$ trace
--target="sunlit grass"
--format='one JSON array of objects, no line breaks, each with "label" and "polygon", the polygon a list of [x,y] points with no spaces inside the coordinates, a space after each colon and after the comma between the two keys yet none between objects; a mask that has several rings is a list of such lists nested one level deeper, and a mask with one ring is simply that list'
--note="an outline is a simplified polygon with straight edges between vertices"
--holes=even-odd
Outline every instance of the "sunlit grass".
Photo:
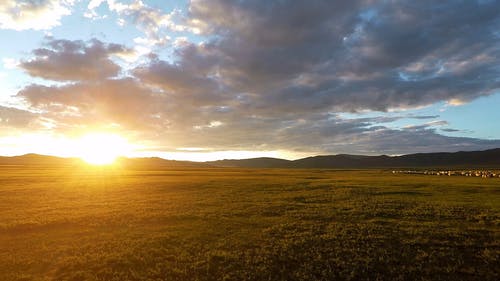
[{"label": "sunlit grass", "polygon": [[77,169],[37,169],[2,167],[0,176],[0,280],[357,280],[497,280],[500,243],[500,181],[496,179],[437,177],[398,175],[380,171],[194,169],[146,171],[90,167]]}]

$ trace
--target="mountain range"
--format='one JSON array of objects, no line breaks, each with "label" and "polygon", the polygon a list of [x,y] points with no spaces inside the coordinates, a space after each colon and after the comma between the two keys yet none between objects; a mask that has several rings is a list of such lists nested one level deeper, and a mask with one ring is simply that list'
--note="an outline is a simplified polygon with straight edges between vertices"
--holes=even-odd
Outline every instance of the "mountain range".
[{"label": "mountain range", "polygon": [[[136,168],[160,168],[196,168],[219,167],[256,168],[311,168],[336,169],[402,168],[424,168],[428,167],[459,168],[470,168],[479,167],[500,168],[500,148],[490,150],[447,153],[422,153],[397,156],[389,156],[385,155],[375,156],[341,154],[335,155],[315,156],[294,160],[289,160],[273,158],[230,159],[206,162],[197,162],[168,160],[156,157],[146,158],[120,158],[116,161],[122,166]],[[8,157],[0,157],[0,165],[62,166],[82,165],[82,160],[78,158],[65,158],[33,154]]]},{"label": "mountain range", "polygon": [[258,158],[238,160],[224,160],[209,162],[211,165],[229,167],[266,168],[330,168],[341,169],[374,168],[405,167],[405,168],[416,167],[464,167],[500,167],[500,148],[482,151],[477,151],[446,153],[425,153],[411,154],[399,156],[391,156],[383,155],[377,156],[355,155],[344,154],[308,157],[296,160],[287,160],[271,158]]}]

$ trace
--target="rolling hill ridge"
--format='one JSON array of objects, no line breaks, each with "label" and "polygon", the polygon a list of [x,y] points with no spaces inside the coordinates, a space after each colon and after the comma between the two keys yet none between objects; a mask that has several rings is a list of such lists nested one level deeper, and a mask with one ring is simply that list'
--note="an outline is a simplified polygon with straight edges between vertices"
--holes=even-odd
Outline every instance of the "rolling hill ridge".
[{"label": "rolling hill ridge", "polygon": [[[230,159],[206,162],[196,162],[169,160],[157,157],[145,158],[121,158],[117,159],[118,164],[125,167],[139,168],[196,168],[219,167],[252,168],[297,168],[352,169],[385,168],[402,167],[409,168],[414,167],[418,168],[433,167],[465,168],[484,167],[500,168],[500,148],[490,150],[447,153],[421,153],[398,156],[389,156],[385,155],[373,156],[341,154],[335,155],[315,156],[294,160],[288,160],[276,158],[270,158]],[[82,160],[78,158],[64,158],[34,154],[8,157],[0,157],[0,165],[8,165],[64,166],[82,165]]]},{"label": "rolling hill ridge", "polygon": [[399,156],[390,156],[384,155],[376,156],[354,155],[344,154],[308,157],[296,160],[287,160],[271,158],[259,158],[236,160],[220,160],[207,163],[215,166],[257,168],[332,168],[341,169],[407,167],[458,167],[462,168],[477,167],[500,167],[500,148],[482,151],[459,152],[449,153],[425,153],[411,154]]}]

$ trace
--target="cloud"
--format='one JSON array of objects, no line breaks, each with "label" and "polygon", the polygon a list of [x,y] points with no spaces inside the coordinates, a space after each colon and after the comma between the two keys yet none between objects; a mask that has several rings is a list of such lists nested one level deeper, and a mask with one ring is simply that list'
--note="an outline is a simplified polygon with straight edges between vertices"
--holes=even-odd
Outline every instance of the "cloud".
[{"label": "cloud", "polygon": [[19,127],[21,128],[30,126],[34,121],[37,115],[28,111],[11,107],[0,106],[0,127],[12,127],[16,128]]},{"label": "cloud", "polygon": [[453,106],[460,106],[465,104],[467,103],[463,100],[455,98],[448,100],[447,103],[448,105]]},{"label": "cloud", "polygon": [[500,140],[486,140],[474,138],[460,137],[454,137],[444,136],[437,133],[433,129],[411,130],[402,130],[385,129],[373,132],[369,134],[362,135],[358,140],[350,149],[354,151],[358,151],[366,153],[377,154],[381,152],[388,154],[401,154],[414,153],[437,152],[450,152],[463,151],[480,150],[496,148],[500,146]]},{"label": "cloud", "polygon": [[[122,70],[110,57],[127,55],[131,50],[121,45],[105,43],[95,39],[86,42],[79,40],[58,40],[51,38],[46,38],[45,47],[33,50],[34,59],[21,61],[19,67],[35,77],[59,81],[72,81],[69,83],[49,86],[45,85],[33,84],[26,86],[17,93],[16,97],[24,100],[31,109],[40,112],[40,116],[50,121],[54,130],[62,131],[86,128],[113,126],[128,130],[153,131],[167,128],[170,121],[166,116],[171,110],[167,94],[146,86],[135,78],[129,77],[116,77]],[[170,104],[176,105],[179,100]]]},{"label": "cloud", "polygon": [[11,58],[2,58],[3,66],[6,69],[13,69],[17,68],[19,62],[15,59]]},{"label": "cloud", "polygon": [[367,1],[318,1],[288,1],[271,2],[267,1],[192,1],[189,10],[190,21],[205,34],[214,38],[202,46],[192,45],[190,53],[180,57],[180,64],[193,65],[213,61],[212,74],[219,74],[224,83],[233,87],[235,92],[249,92],[253,94],[252,103],[256,108],[271,107],[275,110],[315,110],[356,111],[365,109],[383,111],[393,108],[409,108],[427,105],[440,101],[456,100],[467,101],[497,92],[500,87],[498,63],[500,38],[493,33],[500,27],[498,11],[500,5],[497,1],[482,4],[472,1],[451,1],[438,5],[432,1],[401,1],[397,2]]},{"label": "cloud", "polygon": [[419,119],[433,119],[441,117],[438,115],[425,115],[415,116],[412,115],[408,116],[408,118]]},{"label": "cloud", "polygon": [[388,154],[399,154],[444,151],[475,150],[494,148],[500,146],[500,140],[485,140],[474,138],[452,137],[441,135],[432,126],[424,126],[417,128],[408,128],[394,129],[382,126],[377,118],[344,119],[333,116],[316,116],[310,119],[294,120],[251,117],[237,119],[220,113],[218,121],[223,125],[210,127],[210,122],[202,123],[191,130],[187,128],[178,132],[171,131],[161,132],[159,137],[169,138],[169,143],[162,149],[169,150],[170,146],[207,147],[208,143],[211,150],[250,150],[271,151],[285,148],[290,151],[298,153],[307,152],[311,154],[328,154],[335,153],[368,154],[375,155],[383,153]]},{"label": "cloud", "polygon": [[110,56],[115,55],[117,56],[130,54],[132,51],[121,45],[115,44],[106,44],[96,39],[86,42],[78,40],[74,41],[68,40],[60,40],[51,38],[47,38],[45,44],[45,48],[34,49],[32,53],[34,57],[29,60],[22,61],[18,66],[32,76],[51,80],[62,81],[96,80],[103,79],[115,76],[119,73],[120,68],[116,63],[111,60]]},{"label": "cloud", "polygon": [[181,18],[183,17],[180,10],[175,9],[168,13],[156,8],[151,7],[140,0],[135,0],[128,3],[112,0],[93,0],[88,5],[89,12],[87,13],[89,17],[94,18],[98,16],[95,10],[102,4],[106,3],[110,11],[117,13],[119,17],[118,22],[119,25],[123,25],[126,23],[133,23],[137,28],[145,33],[148,45],[155,46],[164,46],[170,41],[170,37],[164,31],[185,32],[196,32],[197,29],[181,23]]},{"label": "cloud", "polygon": [[[152,8],[140,1],[125,4],[108,0],[107,5],[121,17],[131,20],[144,30],[148,40],[164,38],[164,29],[175,30],[177,24],[199,31],[205,40],[202,44],[180,38],[174,46],[173,60],[166,61],[153,54],[142,64],[129,71],[120,69],[109,57],[125,51],[125,47],[93,40],[88,42],[59,40],[48,40],[47,47],[34,50],[34,59],[21,62],[20,66],[32,76],[74,83],[61,86],[29,85],[18,93],[32,108],[41,111],[44,117],[56,121],[61,128],[115,124],[124,130],[137,132],[164,150],[180,147],[196,147],[214,150],[285,150],[325,153],[399,154],[413,152],[448,151],[482,149],[500,146],[500,141],[453,137],[439,134],[448,123],[444,119],[404,128],[391,128],[386,124],[403,119],[423,120],[440,118],[432,115],[420,116],[405,115],[404,110],[447,101],[467,101],[499,92],[500,37],[495,33],[500,27],[499,2],[451,1],[440,3],[433,1],[331,1],[323,0],[301,1],[191,1],[185,18],[176,23],[175,17]],[[345,119],[341,113],[365,111],[385,112],[395,108],[401,109],[401,116]],[[92,1],[91,9],[98,7],[104,1]],[[122,78],[116,78],[120,71],[124,71]]]},{"label": "cloud", "polygon": [[124,78],[122,79],[93,81],[57,86],[29,85],[22,90],[16,95],[29,103],[32,108],[43,112],[43,116],[55,121],[61,129],[88,128],[113,125],[121,127],[125,130],[139,129],[144,130],[154,130],[168,122],[160,113],[166,112],[167,105],[162,103],[166,102],[159,96],[133,79]]},{"label": "cloud", "polygon": [[74,0],[40,0],[36,1],[22,0],[3,0],[0,4],[0,29],[27,30],[25,29],[44,30],[51,29],[52,27],[60,25],[61,18],[71,14],[71,8],[74,3]]},{"label": "cloud", "polygon": [[461,130],[450,128],[443,128],[439,130],[442,130],[440,131],[451,132],[460,132]]},{"label": "cloud", "polygon": [[404,127],[405,130],[410,131],[410,130],[417,131],[428,129],[434,130],[435,126],[436,127],[448,126],[449,124],[447,121],[443,120],[437,120],[429,122],[423,124],[415,125],[409,125]]},{"label": "cloud", "polygon": [[224,91],[223,86],[219,84],[217,79],[208,77],[201,69],[190,69],[186,67],[182,67],[162,61],[154,60],[144,66],[138,67],[133,70],[133,74],[147,84],[155,86],[166,92],[179,102],[184,102],[189,101],[190,105],[211,105],[220,102],[223,98]]},{"label": "cloud", "polygon": [[165,151],[174,150],[178,147],[199,147],[212,150],[258,150],[263,151],[284,150],[322,154],[333,153],[398,154],[416,152],[469,150],[490,148],[500,146],[500,141],[450,137],[437,134],[435,127],[446,125],[445,121],[430,122],[424,125],[392,130],[381,123],[391,122],[404,117],[396,117],[390,120],[384,117],[346,119],[330,114],[305,114],[298,120],[296,114],[284,114],[275,117],[257,116],[241,116],[240,112],[228,110],[216,106],[210,107],[193,106],[188,99],[175,98],[163,92],[158,92],[142,85],[137,80],[130,79],[107,80],[96,83],[80,83],[62,86],[30,85],[17,94],[30,104],[33,109],[41,112],[42,117],[53,122],[55,131],[69,132],[73,130],[113,127],[127,134],[133,133],[152,144],[155,149]]}]

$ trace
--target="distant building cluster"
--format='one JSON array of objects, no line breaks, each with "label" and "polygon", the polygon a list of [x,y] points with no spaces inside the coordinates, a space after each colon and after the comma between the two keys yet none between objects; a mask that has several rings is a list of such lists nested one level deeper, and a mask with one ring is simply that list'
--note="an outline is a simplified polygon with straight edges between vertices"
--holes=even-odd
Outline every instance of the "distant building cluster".
[{"label": "distant building cluster", "polygon": [[447,176],[462,176],[471,177],[494,178],[500,178],[500,171],[482,170],[464,170],[460,171],[456,170],[438,170],[440,171],[434,170],[393,170],[392,173],[395,174],[419,174],[424,175]]}]

